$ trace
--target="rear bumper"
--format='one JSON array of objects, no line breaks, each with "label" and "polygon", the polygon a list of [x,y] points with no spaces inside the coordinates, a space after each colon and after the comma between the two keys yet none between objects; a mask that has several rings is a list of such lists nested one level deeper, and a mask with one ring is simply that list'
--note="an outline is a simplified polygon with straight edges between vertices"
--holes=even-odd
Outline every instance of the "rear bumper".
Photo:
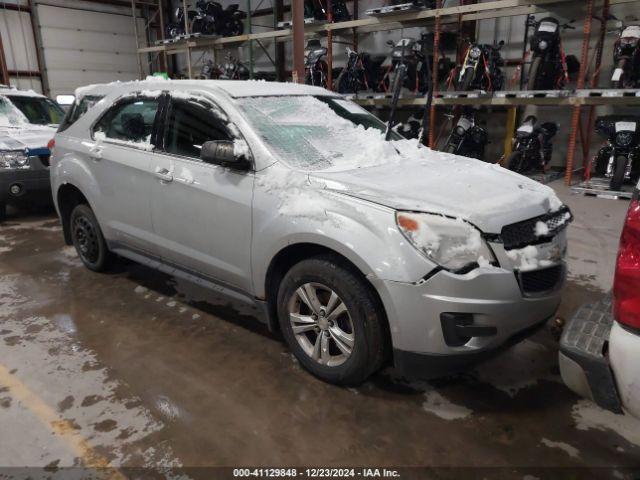
[{"label": "rear bumper", "polygon": [[[51,195],[51,188],[48,169],[43,168],[41,169],[13,170],[0,170],[0,203],[19,203],[28,199],[39,198],[48,199]],[[18,193],[12,193],[11,188],[15,186],[20,189]]]},{"label": "rear bumper", "polygon": [[610,295],[598,303],[582,305],[566,326],[562,336],[560,344],[559,361],[560,373],[565,384],[578,395],[589,398],[601,407],[617,413],[622,413],[622,407],[615,380],[606,352],[606,346],[609,341],[611,329],[614,322],[611,315],[611,298]]}]

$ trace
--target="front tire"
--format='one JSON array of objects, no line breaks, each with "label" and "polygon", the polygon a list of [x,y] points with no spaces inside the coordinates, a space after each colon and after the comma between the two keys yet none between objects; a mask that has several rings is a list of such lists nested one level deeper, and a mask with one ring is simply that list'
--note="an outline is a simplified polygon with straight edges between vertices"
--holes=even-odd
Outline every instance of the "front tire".
[{"label": "front tire", "polygon": [[626,71],[625,67],[626,63],[626,59],[620,59],[617,64],[615,70],[620,69],[622,70],[622,74],[618,80],[612,80],[611,84],[611,88],[616,89],[622,89],[626,88],[626,81],[625,77]]},{"label": "front tire", "polygon": [[538,77],[540,70],[542,62],[542,57],[535,57],[532,63],[529,71],[529,75],[527,83],[527,90],[537,90],[539,82],[538,81]]},{"label": "front tire", "polygon": [[525,169],[523,159],[524,161],[524,157],[521,151],[514,151],[509,155],[507,163],[507,167],[508,169],[517,173],[523,173]]},{"label": "front tire", "polygon": [[620,191],[623,185],[627,162],[627,158],[621,155],[618,155],[615,160],[614,171],[613,176],[610,183],[610,190],[615,191]]},{"label": "front tire", "polygon": [[472,66],[466,68],[463,74],[462,79],[459,83],[458,91],[467,91],[471,90],[471,86],[475,75],[475,70]]},{"label": "front tire", "polygon": [[98,222],[91,208],[87,205],[82,204],[75,207],[72,212],[70,218],[70,229],[72,242],[83,264],[90,270],[97,272],[102,272],[108,269],[114,259],[114,255],[109,251]]},{"label": "front tire", "polygon": [[384,321],[379,304],[370,288],[361,277],[336,256],[328,255],[304,260],[292,267],[281,282],[277,299],[278,315],[281,329],[288,345],[302,366],[315,376],[327,382],[342,385],[359,385],[381,367],[385,357],[385,344]]}]

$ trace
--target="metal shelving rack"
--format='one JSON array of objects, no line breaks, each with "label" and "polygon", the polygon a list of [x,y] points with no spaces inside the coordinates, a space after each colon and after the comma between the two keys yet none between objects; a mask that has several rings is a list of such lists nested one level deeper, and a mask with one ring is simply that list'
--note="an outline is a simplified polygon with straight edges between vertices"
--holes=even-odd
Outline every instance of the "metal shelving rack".
[{"label": "metal shelving rack", "polygon": [[[443,0],[437,0],[437,8],[357,19],[358,0],[353,0],[354,20],[342,22],[305,25],[299,14],[297,18],[292,15],[294,25],[290,28],[276,29],[267,32],[247,33],[239,36],[218,38],[194,37],[175,42],[138,48],[138,54],[173,55],[185,52],[189,58],[189,76],[192,76],[190,55],[192,51],[203,49],[219,49],[269,39],[279,42],[294,41],[294,55],[301,55],[302,49],[296,43],[303,43],[306,37],[322,35],[327,37],[328,59],[328,83],[330,89],[332,84],[333,43],[342,36],[357,48],[358,36],[372,32],[417,27],[426,27],[432,29],[434,36],[434,45],[439,43],[443,25],[457,25],[460,30],[465,23],[486,19],[547,13],[551,7],[573,4],[584,13],[584,25],[580,67],[577,89],[556,95],[540,92],[497,92],[493,95],[459,94],[434,90],[434,99],[430,113],[429,145],[434,146],[436,109],[444,106],[477,105],[510,108],[505,136],[505,145],[510,142],[515,126],[515,108],[526,105],[555,106],[573,109],[566,163],[565,182],[569,184],[575,171],[586,169],[589,159],[589,148],[595,108],[599,105],[640,105],[640,95],[636,92],[609,92],[595,89],[598,79],[605,35],[605,22],[601,21],[591,78],[587,79],[589,72],[589,53],[592,25],[596,16],[593,11],[601,10],[598,19],[606,19],[610,6],[634,2],[638,0],[588,0],[584,3],[573,0],[496,0],[479,3],[470,3],[478,0],[459,0],[460,4],[456,6],[442,7]],[[374,95],[363,97],[358,96],[355,100],[363,106],[385,108],[391,100]],[[410,108],[424,107],[425,99],[421,97],[400,99],[400,106]],[[582,149],[582,166],[574,170],[574,160],[579,138]],[[144,2],[159,3],[163,0],[132,0],[132,6]],[[434,49],[434,63],[432,71],[437,73],[438,49]],[[588,118],[584,122],[582,118],[582,107],[589,107]],[[329,21],[332,15],[331,0],[325,0],[328,4]],[[282,0],[279,0],[279,10],[282,15]],[[304,81],[302,75],[296,75],[299,81]],[[301,4],[303,0],[290,0]],[[301,8],[296,4],[292,10]],[[185,9],[187,0],[182,0]],[[283,71],[283,66],[275,67]],[[302,24],[296,26],[296,20]],[[300,64],[300,58],[294,60]]]}]

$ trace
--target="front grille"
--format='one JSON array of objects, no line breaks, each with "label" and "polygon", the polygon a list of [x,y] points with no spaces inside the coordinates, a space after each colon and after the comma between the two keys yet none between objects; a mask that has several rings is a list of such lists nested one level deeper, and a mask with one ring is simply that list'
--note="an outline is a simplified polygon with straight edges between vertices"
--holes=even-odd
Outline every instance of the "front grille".
[{"label": "front grille", "polygon": [[[525,246],[544,242],[553,237],[567,226],[572,221],[573,217],[568,207],[564,206],[555,212],[550,213],[537,217],[509,225],[503,227],[500,235],[506,251],[507,250],[521,248]],[[536,230],[538,222],[545,224],[547,232],[540,236]]]},{"label": "front grille", "polygon": [[563,271],[564,266],[560,265],[559,265],[537,270],[516,272],[521,290],[525,294],[540,294],[554,290],[558,286],[562,279]]}]

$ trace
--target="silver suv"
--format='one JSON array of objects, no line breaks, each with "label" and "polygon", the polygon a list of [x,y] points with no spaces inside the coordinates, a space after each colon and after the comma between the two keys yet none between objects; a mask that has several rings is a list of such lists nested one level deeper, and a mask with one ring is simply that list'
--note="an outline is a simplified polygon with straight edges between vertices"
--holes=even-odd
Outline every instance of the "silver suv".
[{"label": "silver suv", "polygon": [[[385,142],[383,123],[357,105],[325,89],[300,85],[247,81],[146,81],[102,86],[100,100],[64,123],[56,136],[51,171],[52,190],[67,244],[73,244],[88,269],[105,271],[115,253],[263,307],[264,319],[272,330],[278,329],[301,364],[316,376],[333,383],[357,384],[387,363],[409,377],[434,377],[458,370],[527,335],[556,312],[565,275],[566,229],[572,215],[549,188],[495,165],[430,150],[396,136]],[[84,89],[80,98],[86,98],[92,89]]]}]

